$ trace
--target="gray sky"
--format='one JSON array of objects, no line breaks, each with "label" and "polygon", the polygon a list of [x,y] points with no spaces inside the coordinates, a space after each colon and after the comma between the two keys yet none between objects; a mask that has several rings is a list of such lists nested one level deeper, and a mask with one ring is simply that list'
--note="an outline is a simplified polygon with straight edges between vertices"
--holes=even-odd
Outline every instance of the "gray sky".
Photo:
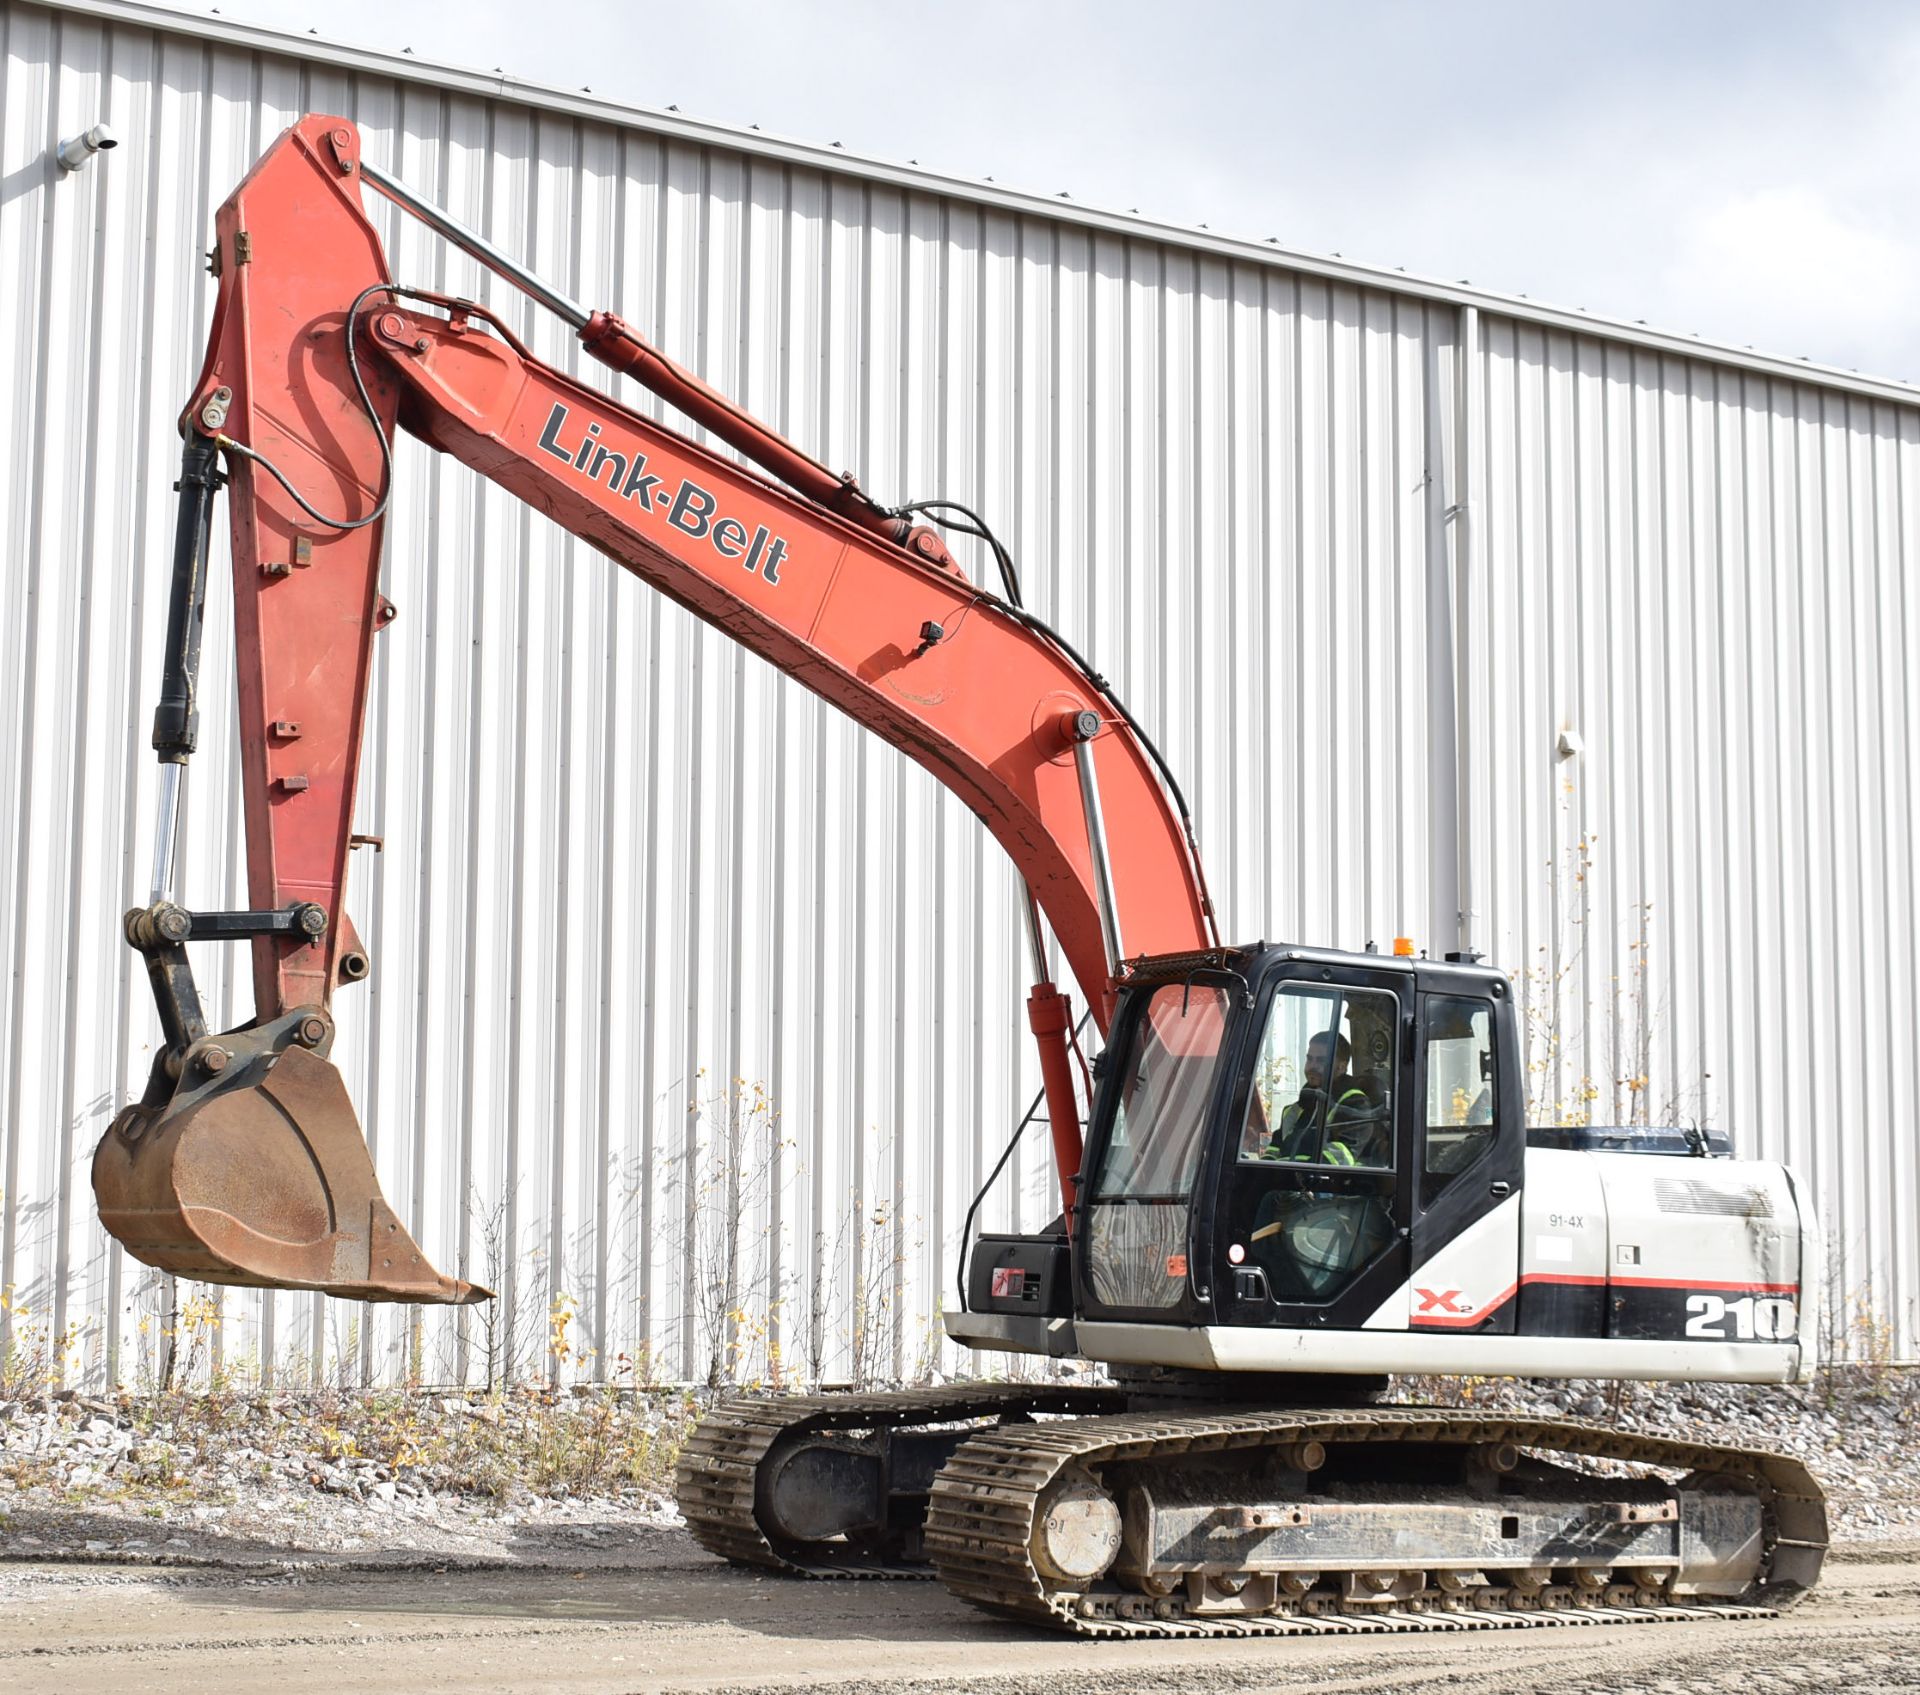
[{"label": "gray sky", "polygon": [[1673,0],[1573,6],[1550,0],[1319,0],[1319,4],[1006,0],[939,5],[908,0],[758,0],[546,6],[521,1],[223,0],[224,16],[525,78],[801,139],[1116,208],[1491,288],[1897,378],[1920,379],[1920,236],[1913,219],[1920,167],[1920,8],[1869,0]]}]

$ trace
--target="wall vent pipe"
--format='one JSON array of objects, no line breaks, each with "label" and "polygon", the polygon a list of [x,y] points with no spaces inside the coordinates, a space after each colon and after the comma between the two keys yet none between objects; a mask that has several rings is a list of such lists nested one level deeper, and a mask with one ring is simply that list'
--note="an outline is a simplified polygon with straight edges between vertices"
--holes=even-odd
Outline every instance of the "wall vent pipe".
[{"label": "wall vent pipe", "polygon": [[118,136],[106,123],[98,123],[83,132],[61,142],[56,149],[56,158],[62,171],[68,173],[80,170],[95,154],[113,149],[118,145]]}]

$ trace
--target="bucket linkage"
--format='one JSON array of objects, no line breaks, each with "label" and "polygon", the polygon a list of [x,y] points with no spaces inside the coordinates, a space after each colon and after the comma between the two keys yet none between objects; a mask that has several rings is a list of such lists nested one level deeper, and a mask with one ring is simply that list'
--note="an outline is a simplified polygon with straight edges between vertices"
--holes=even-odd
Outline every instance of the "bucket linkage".
[{"label": "bucket linkage", "polygon": [[324,1003],[283,1008],[231,1031],[209,1034],[185,948],[189,941],[243,940],[291,950],[321,944],[332,926],[328,910],[316,902],[296,902],[275,910],[194,913],[170,900],[181,772],[197,741],[197,686],[213,499],[222,482],[213,441],[189,430],[181,481],[165,665],[153,739],[163,772],[152,903],[125,915],[125,938],[145,958],[164,1034],[145,1096],[116,1115],[95,1152],[92,1178],[104,1227],[135,1257],[167,1272],[216,1283],[318,1291],[356,1299],[461,1305],[489,1298],[489,1291],[436,1271],[386,1200],[342,1077],[329,1059],[336,1025]]},{"label": "bucket linkage", "polygon": [[167,901],[126,915],[127,939],[146,956],[168,1039],[155,1063],[145,1098],[116,1116],[94,1154],[93,1180],[103,1225],[136,1259],[182,1276],[219,1283],[318,1291],[355,1299],[462,1305],[487,1298],[489,1291],[437,1272],[386,1201],[341,1075],[328,1058],[336,1027],[324,1008],[308,1007],[217,1035],[207,1033],[185,955],[187,940],[324,928],[325,913],[311,904],[278,912],[193,914]]}]

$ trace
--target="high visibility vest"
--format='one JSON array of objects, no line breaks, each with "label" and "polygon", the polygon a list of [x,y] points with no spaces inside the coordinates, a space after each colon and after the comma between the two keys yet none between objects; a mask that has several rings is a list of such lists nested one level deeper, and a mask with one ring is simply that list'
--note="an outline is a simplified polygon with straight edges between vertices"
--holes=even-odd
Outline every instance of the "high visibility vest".
[{"label": "high visibility vest", "polygon": [[1318,1156],[1305,1152],[1287,1155],[1270,1148],[1259,1157],[1273,1162],[1308,1163],[1347,1167],[1357,1166],[1359,1162],[1356,1155],[1343,1142],[1333,1141],[1325,1145]]},{"label": "high visibility vest", "polygon": [[[1318,1158],[1308,1153],[1283,1154],[1271,1144],[1259,1157],[1278,1161],[1314,1163],[1347,1167],[1357,1166],[1360,1162],[1352,1150],[1343,1141],[1331,1140],[1324,1145]],[[1334,1119],[1344,1110],[1358,1113],[1372,1110],[1372,1102],[1361,1087],[1356,1084],[1351,1086],[1327,1107],[1326,1126],[1329,1130],[1335,1128]],[[1290,1136],[1299,1126],[1299,1120],[1288,1126],[1284,1117],[1278,1139]]]}]

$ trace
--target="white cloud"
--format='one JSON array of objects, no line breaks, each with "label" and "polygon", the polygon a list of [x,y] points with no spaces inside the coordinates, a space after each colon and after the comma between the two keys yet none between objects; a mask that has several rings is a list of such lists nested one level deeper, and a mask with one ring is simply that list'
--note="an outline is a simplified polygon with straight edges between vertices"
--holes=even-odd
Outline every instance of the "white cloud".
[{"label": "white cloud", "polygon": [[[1853,347],[1913,348],[1915,299],[1920,296],[1920,245],[1845,211],[1809,185],[1791,185],[1737,195],[1689,227],[1660,278],[1663,289],[1693,322],[1741,325],[1746,339],[1787,354],[1819,354],[1805,343],[1810,326],[1822,326],[1830,339],[1842,338]],[[1920,375],[1920,370],[1878,372],[1888,375]]]}]

